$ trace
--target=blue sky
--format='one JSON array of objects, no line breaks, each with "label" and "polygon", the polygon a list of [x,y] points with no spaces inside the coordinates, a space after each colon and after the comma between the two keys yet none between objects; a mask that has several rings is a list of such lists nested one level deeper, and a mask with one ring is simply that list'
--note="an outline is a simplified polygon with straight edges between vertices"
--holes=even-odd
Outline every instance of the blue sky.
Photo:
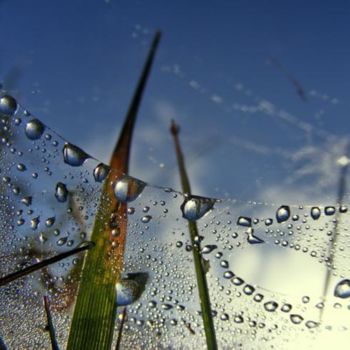
[{"label": "blue sky", "polygon": [[[309,176],[298,176],[298,184],[286,185],[287,178],[313,161],[322,165],[323,150],[336,149],[334,157],[338,157],[345,141],[337,142],[347,135],[350,51],[348,46],[350,5],[345,1],[330,2],[275,1],[163,2],[101,0],[48,2],[41,0],[27,2],[14,0],[1,2],[2,41],[0,63],[0,77],[6,81],[7,72],[18,72],[12,91],[21,103],[60,134],[97,157],[107,161],[127,108],[154,32],[158,27],[164,33],[142,105],[135,134],[131,173],[148,181],[178,187],[172,143],[167,131],[170,118],[175,118],[182,126],[182,143],[189,159],[188,168],[196,190],[208,195],[224,195],[226,190],[230,196],[251,199],[279,183],[292,191],[318,181]],[[273,105],[275,115],[287,112],[296,120],[310,124],[317,130],[307,134],[296,125],[261,111],[261,100]],[[282,71],[267,62],[272,58],[277,59],[293,78],[299,81],[308,97],[306,103],[300,99],[293,84]],[[318,136],[320,130],[337,137],[333,139]],[[334,177],[338,169],[327,168]],[[254,112],[249,112],[249,108],[259,108]],[[317,178],[326,174],[311,174]]]}]

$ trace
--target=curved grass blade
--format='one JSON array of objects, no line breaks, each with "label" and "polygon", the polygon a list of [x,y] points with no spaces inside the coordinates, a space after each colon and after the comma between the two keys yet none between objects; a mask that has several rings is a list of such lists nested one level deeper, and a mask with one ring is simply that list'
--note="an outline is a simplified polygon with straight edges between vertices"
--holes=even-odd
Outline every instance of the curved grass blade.
[{"label": "curved grass blade", "polygon": [[10,274],[1,278],[0,279],[0,287],[5,285],[11,282],[27,275],[41,269],[68,257],[92,248],[95,244],[92,242],[83,242],[77,247],[69,251],[62,253],[50,258],[43,260],[40,262],[18,271]]},{"label": "curved grass blade", "polygon": [[[206,338],[207,348],[211,350],[217,349],[216,335],[212,315],[209,293],[207,284],[205,266],[204,266],[202,257],[200,253],[200,243],[195,240],[199,236],[197,226],[195,221],[189,221],[188,224],[191,241],[194,262],[197,281],[199,295],[203,322]],[[190,182],[186,171],[184,157],[181,148],[178,135],[179,133],[179,127],[172,120],[171,128],[170,130],[173,136],[181,181],[183,192],[187,194],[191,194]]]},{"label": "curved grass blade", "polygon": [[[67,346],[67,350],[86,349],[107,350],[111,348],[115,324],[116,312],[116,295],[115,284],[120,278],[120,272],[123,266],[123,259],[127,228],[126,212],[127,208],[126,204],[117,202],[114,195],[111,184],[115,181],[117,177],[128,172],[131,142],[134,127],[141,100],[152,65],[161,34],[157,32],[153,40],[151,48],[139,81],[118,140],[110,161],[110,165],[113,170],[106,179],[92,233],[92,239],[96,241],[96,248],[86,256],[84,265]],[[117,234],[112,235],[112,228]],[[113,228],[110,222],[113,217]]]},{"label": "curved grass blade", "polygon": [[50,336],[51,346],[52,350],[59,350],[59,347],[56,338],[55,331],[52,320],[49,304],[48,297],[46,296],[44,296],[44,306],[46,314],[47,320],[47,328],[49,332]]}]

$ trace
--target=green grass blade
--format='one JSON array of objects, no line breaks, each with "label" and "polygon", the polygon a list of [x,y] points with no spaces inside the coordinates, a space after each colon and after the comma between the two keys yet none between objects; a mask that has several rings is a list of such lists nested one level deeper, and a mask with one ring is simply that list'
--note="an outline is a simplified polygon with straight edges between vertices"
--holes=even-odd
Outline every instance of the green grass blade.
[{"label": "green grass blade", "polygon": [[55,331],[52,320],[49,304],[48,297],[46,296],[44,296],[44,306],[46,314],[47,320],[47,328],[49,332],[50,337],[51,345],[52,350],[59,350],[59,347],[56,338]]},{"label": "green grass blade", "polygon": [[[87,255],[85,260],[68,341],[67,350],[87,349],[92,350],[109,350],[112,343],[117,310],[115,284],[119,280],[122,267],[127,228],[126,213],[127,208],[125,204],[117,202],[113,193],[111,183],[117,176],[128,172],[131,141],[138,110],[154,58],[161,34],[157,32],[154,39],[147,59],[129,109],[117,143],[111,158],[110,165],[113,170],[105,181],[104,189],[101,198],[91,238],[96,242],[96,248]],[[112,214],[116,215],[118,235],[111,236],[111,229],[108,224]]]},{"label": "green grass blade", "polygon": [[[206,277],[205,269],[200,252],[200,243],[195,238],[199,236],[196,222],[189,221],[188,226],[191,240],[194,263],[197,281],[201,309],[203,322],[206,338],[207,348],[211,350],[217,349],[216,335],[213,320],[209,294]],[[170,129],[174,139],[176,153],[181,181],[183,192],[187,194],[191,194],[190,182],[186,171],[184,157],[181,148],[178,135],[179,129],[177,125],[173,121]]]}]

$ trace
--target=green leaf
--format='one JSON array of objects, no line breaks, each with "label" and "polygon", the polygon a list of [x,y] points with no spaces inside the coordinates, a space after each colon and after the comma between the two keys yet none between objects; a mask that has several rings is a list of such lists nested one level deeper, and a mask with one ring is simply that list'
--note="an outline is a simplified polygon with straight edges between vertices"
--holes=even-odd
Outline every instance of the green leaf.
[{"label": "green leaf", "polygon": [[[113,192],[111,184],[124,174],[128,173],[130,150],[133,131],[138,111],[147,80],[149,75],[161,34],[157,32],[155,36],[147,59],[134,95],[117,143],[111,158],[110,165],[112,169],[105,181],[102,195],[96,217],[91,239],[96,243],[95,249],[86,255],[80,284],[67,346],[68,350],[86,349],[93,350],[110,350],[112,342],[117,311],[115,285],[120,279],[120,274],[123,264],[123,259],[127,228],[126,212],[127,208],[126,204],[117,202]],[[111,216],[116,217],[116,230],[120,231],[112,237],[110,224]]]}]

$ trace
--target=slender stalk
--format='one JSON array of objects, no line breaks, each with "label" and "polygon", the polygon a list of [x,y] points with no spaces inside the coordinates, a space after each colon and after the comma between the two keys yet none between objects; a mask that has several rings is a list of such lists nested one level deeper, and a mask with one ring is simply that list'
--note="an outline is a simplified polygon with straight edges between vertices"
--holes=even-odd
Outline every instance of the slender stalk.
[{"label": "slender stalk", "polygon": [[[335,254],[335,248],[337,247],[337,243],[339,235],[339,231],[338,229],[340,222],[340,211],[338,210],[335,217],[335,223],[333,229],[333,238],[329,246],[328,253],[328,262],[331,268],[327,268],[323,291],[323,301],[325,301],[328,294],[331,281],[332,273],[332,267],[334,262]],[[337,204],[339,207],[343,205],[343,202],[346,191],[347,183],[347,176],[349,165],[348,163],[341,167],[339,177],[338,183]],[[348,142],[345,148],[345,154],[347,158],[350,154],[350,142]],[[322,322],[323,315],[325,306],[320,311],[320,322]]]},{"label": "slender stalk", "polygon": [[120,326],[117,339],[115,350],[120,350],[120,348],[122,336],[124,324],[127,316],[127,308],[126,306],[123,310],[123,313],[122,313]]},{"label": "slender stalk", "polygon": [[47,326],[50,336],[51,346],[52,350],[59,350],[59,347],[56,339],[55,330],[53,325],[52,318],[49,305],[48,297],[46,296],[44,296],[44,306],[46,314],[47,320]]},{"label": "slender stalk", "polygon": [[94,247],[94,242],[83,242],[85,243],[69,251],[62,253],[50,258],[43,260],[40,262],[10,274],[1,278],[0,279],[0,287],[5,285],[11,282],[27,275],[48,266],[54,263],[76,254]]},{"label": "slender stalk", "polygon": [[[117,306],[115,285],[120,278],[120,272],[123,266],[123,258],[127,233],[126,204],[117,202],[111,184],[115,182],[117,177],[128,172],[131,143],[133,131],[138,111],[146,84],[152,65],[161,34],[157,32],[152,43],[148,56],[129,109],[117,143],[112,155],[110,162],[112,170],[106,178],[91,238],[96,241],[96,249],[86,256],[84,265],[68,341],[67,350],[85,349],[94,350],[109,350],[112,344]],[[111,217],[115,217],[114,228],[110,227]]]},{"label": "slender stalk", "polygon": [[[188,226],[191,240],[194,263],[198,287],[203,323],[206,337],[207,348],[211,350],[217,349],[216,335],[213,320],[209,294],[206,276],[200,251],[200,242],[198,242],[198,230],[196,222],[188,222]],[[178,135],[179,133],[179,128],[173,120],[172,122],[170,130],[173,136],[181,181],[183,192],[189,195],[191,194],[190,182],[186,170],[184,158],[181,148]]]}]

